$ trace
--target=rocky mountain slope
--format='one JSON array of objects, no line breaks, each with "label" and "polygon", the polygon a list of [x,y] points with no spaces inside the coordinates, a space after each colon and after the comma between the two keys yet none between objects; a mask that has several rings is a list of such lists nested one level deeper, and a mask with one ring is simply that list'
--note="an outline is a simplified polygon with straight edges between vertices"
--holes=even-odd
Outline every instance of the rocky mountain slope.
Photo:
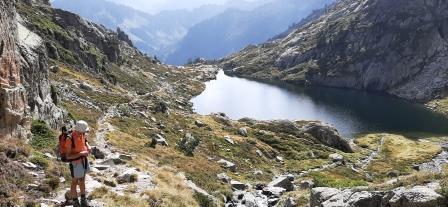
[{"label": "rocky mountain slope", "polygon": [[110,29],[115,30],[118,26],[130,36],[137,48],[145,53],[155,55],[161,60],[166,60],[167,56],[173,51],[187,34],[189,29],[194,25],[217,15],[229,8],[238,8],[244,10],[250,10],[264,3],[264,1],[248,2],[241,0],[236,0],[230,1],[222,5],[205,5],[190,11],[185,9],[172,11],[162,11],[156,14],[149,14],[124,5],[126,2],[115,1],[116,3],[104,0],[54,0],[51,2],[54,7],[59,8],[76,13],[87,19],[98,24],[101,24]]},{"label": "rocky mountain slope", "polygon": [[229,74],[261,80],[273,81],[283,81],[303,85],[318,85],[366,90],[383,92],[409,100],[425,101],[446,96],[448,83],[446,58],[447,54],[448,15],[447,10],[448,4],[444,1],[435,0],[425,1],[418,0],[408,1],[356,0],[340,0],[323,15],[317,19],[293,31],[286,37],[253,47],[249,47],[223,61],[222,65]]},{"label": "rocky mountain slope", "polygon": [[[389,134],[360,135],[353,143],[342,138],[336,129],[323,123],[303,121],[260,121],[248,119],[231,120],[221,113],[204,116],[194,113],[189,100],[204,90],[204,82],[215,77],[217,70],[216,66],[198,65],[187,67],[170,67],[144,55],[131,45],[126,35],[112,31],[87,21],[72,13],[50,7],[46,0],[18,1],[14,4],[10,1],[0,0],[2,54],[1,59],[2,94],[1,111],[11,118],[2,119],[0,129],[0,206],[62,206],[70,177],[67,165],[57,160],[55,152],[58,126],[72,124],[76,120],[86,120],[92,128],[87,138],[95,148],[90,160],[93,171],[87,178],[88,196],[92,206],[305,206],[318,201],[324,203],[329,199],[320,189],[310,190],[314,187],[325,187],[331,192],[339,192],[339,188],[351,188],[362,186],[365,191],[378,190],[383,194],[400,186],[426,185],[431,180],[430,197],[424,197],[425,191],[402,191],[394,197],[402,200],[411,197],[416,206],[429,205],[444,200],[448,187],[448,179],[443,165],[447,162],[445,143],[448,137],[426,137],[415,135],[411,137]],[[353,193],[348,191],[343,196]]]}]

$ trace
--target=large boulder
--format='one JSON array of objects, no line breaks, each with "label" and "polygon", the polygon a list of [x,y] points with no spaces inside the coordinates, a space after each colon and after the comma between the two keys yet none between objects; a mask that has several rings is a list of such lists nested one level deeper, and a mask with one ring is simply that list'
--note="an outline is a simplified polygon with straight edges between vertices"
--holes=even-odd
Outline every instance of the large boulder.
[{"label": "large boulder", "polygon": [[448,206],[446,198],[439,194],[433,189],[429,187],[425,186],[416,186],[409,189],[402,187],[392,190],[392,196],[389,201],[390,207],[444,207]]},{"label": "large boulder", "polygon": [[312,207],[375,207],[387,206],[392,207],[447,207],[447,199],[435,191],[441,187],[437,184],[432,183],[425,186],[417,186],[410,188],[401,187],[388,191],[370,191],[351,189],[341,190],[333,188],[321,187],[315,188],[311,190],[310,205]]},{"label": "large boulder", "polygon": [[330,147],[338,149],[344,152],[353,152],[353,149],[349,141],[340,136],[340,135],[336,128],[333,127],[329,125],[321,123],[322,122],[310,122],[304,125],[303,125],[301,129],[302,131],[311,135],[323,144]]}]

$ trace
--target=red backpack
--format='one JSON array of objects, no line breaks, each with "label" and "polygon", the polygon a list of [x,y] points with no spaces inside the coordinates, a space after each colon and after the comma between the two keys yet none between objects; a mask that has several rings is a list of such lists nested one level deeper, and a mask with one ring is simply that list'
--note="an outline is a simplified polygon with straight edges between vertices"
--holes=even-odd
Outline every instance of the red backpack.
[{"label": "red backpack", "polygon": [[[69,162],[71,161],[67,159],[67,151],[68,151],[66,147],[66,143],[67,139],[71,139],[71,133],[69,132],[65,133],[62,133],[59,137],[59,152],[61,159],[62,162]],[[75,142],[72,141],[72,148],[75,148]]]}]

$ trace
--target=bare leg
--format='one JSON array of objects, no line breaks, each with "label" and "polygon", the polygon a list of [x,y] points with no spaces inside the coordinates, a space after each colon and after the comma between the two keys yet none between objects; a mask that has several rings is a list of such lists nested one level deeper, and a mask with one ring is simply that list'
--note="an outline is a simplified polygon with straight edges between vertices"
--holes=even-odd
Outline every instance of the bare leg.
[{"label": "bare leg", "polygon": [[71,186],[70,191],[70,198],[73,199],[77,198],[78,196],[77,191],[78,179],[76,178],[72,178]]},{"label": "bare leg", "polygon": [[79,181],[79,183],[81,195],[86,195],[85,180],[85,176],[84,178],[80,178]]}]

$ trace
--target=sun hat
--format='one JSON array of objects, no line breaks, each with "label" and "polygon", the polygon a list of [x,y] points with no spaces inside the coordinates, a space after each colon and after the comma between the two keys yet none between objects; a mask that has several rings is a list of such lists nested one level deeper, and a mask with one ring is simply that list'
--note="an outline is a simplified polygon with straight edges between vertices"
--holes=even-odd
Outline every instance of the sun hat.
[{"label": "sun hat", "polygon": [[90,130],[87,122],[80,120],[81,121],[77,121],[75,126],[74,129],[74,130],[79,132],[84,133],[88,132]]}]

